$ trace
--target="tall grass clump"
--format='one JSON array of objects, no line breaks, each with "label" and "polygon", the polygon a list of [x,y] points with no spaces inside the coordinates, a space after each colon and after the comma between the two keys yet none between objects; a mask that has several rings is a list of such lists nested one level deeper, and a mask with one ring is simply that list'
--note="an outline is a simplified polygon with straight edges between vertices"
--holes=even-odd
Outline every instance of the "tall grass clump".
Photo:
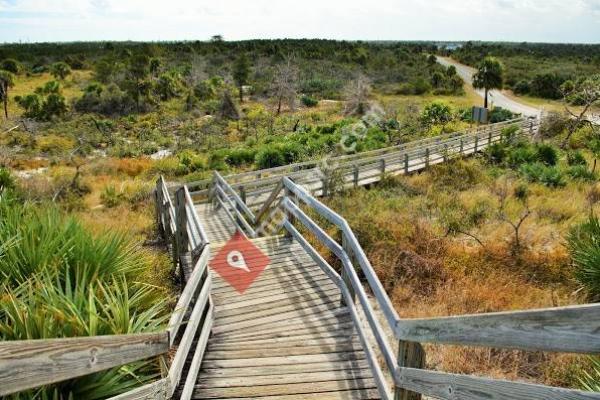
[{"label": "tall grass clump", "polygon": [[[21,340],[151,332],[160,331],[168,318],[165,293],[157,288],[138,281],[140,274],[150,267],[148,256],[121,233],[90,234],[75,218],[64,216],[53,205],[37,206],[21,202],[8,194],[0,199],[0,277],[3,295],[0,299],[0,340]],[[155,378],[161,368],[157,360],[139,362],[14,395],[10,399],[99,399],[116,395]]]},{"label": "tall grass clump", "polygon": [[591,298],[595,300],[600,299],[600,221],[595,215],[591,215],[586,221],[574,227],[569,234],[567,238],[567,243],[575,269],[574,273],[577,280],[588,292]]}]

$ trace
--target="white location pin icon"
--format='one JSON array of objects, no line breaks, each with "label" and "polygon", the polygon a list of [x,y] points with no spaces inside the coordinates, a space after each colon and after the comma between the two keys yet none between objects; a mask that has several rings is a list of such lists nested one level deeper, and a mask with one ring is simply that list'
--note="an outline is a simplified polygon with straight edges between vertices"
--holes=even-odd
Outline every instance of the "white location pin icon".
[{"label": "white location pin icon", "polygon": [[231,250],[227,255],[227,263],[233,268],[241,269],[247,272],[251,272],[247,265],[245,261],[241,252],[236,250]]}]

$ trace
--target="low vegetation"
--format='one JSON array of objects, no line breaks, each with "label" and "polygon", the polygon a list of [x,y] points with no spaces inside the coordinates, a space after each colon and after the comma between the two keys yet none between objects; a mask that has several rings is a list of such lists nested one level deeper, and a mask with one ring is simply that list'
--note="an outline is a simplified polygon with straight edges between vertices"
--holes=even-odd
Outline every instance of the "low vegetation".
[{"label": "low vegetation", "polygon": [[[401,317],[441,316],[558,306],[597,301],[598,290],[600,228],[596,216],[598,197],[598,180],[591,160],[593,155],[589,148],[563,151],[556,145],[565,131],[544,142],[519,141],[508,128],[504,133],[505,140],[491,147],[478,157],[467,160],[457,159],[446,164],[437,165],[422,173],[406,177],[389,177],[373,188],[350,190],[326,201],[336,210],[346,217],[359,239]],[[596,390],[598,386],[597,360],[578,356],[504,350],[428,345],[428,367],[445,371],[480,375]],[[579,138],[591,133],[585,127],[576,134]]]},{"label": "low vegetation", "polygon": [[[0,278],[3,289],[0,318],[0,339],[5,340],[20,340],[153,332],[163,329],[168,315],[168,291],[152,284],[155,278],[149,277],[154,259],[138,245],[117,231],[93,233],[74,218],[65,215],[51,204],[36,205],[22,200],[16,189],[4,183],[0,205]],[[143,361],[54,385],[18,394],[12,397],[16,399],[35,398],[75,398],[98,399],[118,394],[156,377],[161,370],[156,361]]]}]

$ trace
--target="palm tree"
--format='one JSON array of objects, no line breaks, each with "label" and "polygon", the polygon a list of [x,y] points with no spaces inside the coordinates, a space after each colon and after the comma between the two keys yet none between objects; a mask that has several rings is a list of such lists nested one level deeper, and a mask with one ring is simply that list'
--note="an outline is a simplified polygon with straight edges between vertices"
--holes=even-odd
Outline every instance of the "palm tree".
[{"label": "palm tree", "polygon": [[2,99],[4,106],[4,110],[5,118],[8,119],[8,97],[9,97],[8,93],[10,88],[14,86],[14,74],[8,71],[4,70],[0,70],[0,99]]},{"label": "palm tree", "polygon": [[485,92],[484,95],[484,107],[488,108],[488,91],[491,89],[501,89],[503,85],[503,81],[504,69],[501,63],[493,57],[488,56],[480,63],[476,72],[473,77],[473,87],[479,89],[483,88]]}]

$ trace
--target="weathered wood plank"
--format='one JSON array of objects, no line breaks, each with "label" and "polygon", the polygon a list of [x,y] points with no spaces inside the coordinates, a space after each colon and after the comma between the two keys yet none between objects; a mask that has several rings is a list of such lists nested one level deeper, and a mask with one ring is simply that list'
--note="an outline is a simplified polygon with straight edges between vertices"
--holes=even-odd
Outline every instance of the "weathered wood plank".
[{"label": "weathered wood plank", "polygon": [[268,385],[278,385],[287,384],[306,383],[330,381],[358,379],[368,379],[373,376],[369,368],[363,369],[347,368],[349,369],[320,372],[311,372],[307,369],[303,373],[281,374],[261,376],[239,377],[204,377],[198,380],[196,388],[231,387],[238,387]]},{"label": "weathered wood plank", "polygon": [[357,352],[361,351],[361,345],[355,342],[345,342],[340,344],[330,345],[321,345],[298,347],[293,347],[269,348],[268,353],[266,355],[265,349],[243,349],[221,350],[212,351],[210,348],[205,357],[208,360],[239,359],[251,358],[254,359],[263,357],[267,355],[273,357],[280,356],[308,355],[315,354],[353,352]]},{"label": "weathered wood plank", "polygon": [[[346,390],[340,391],[308,393],[285,395],[278,395],[263,397],[259,397],[255,396],[251,398],[254,400],[305,400],[309,399],[328,400],[369,400],[380,399],[377,389],[359,389],[357,390]],[[229,400],[242,400],[242,398],[230,398]],[[245,400],[248,398],[243,398]]]},{"label": "weathered wood plank", "polygon": [[288,365],[262,366],[257,367],[255,366],[249,367],[202,369],[202,375],[207,378],[216,377],[226,378],[231,377],[242,377],[263,376],[306,372],[307,371],[315,372],[336,371],[352,369],[365,369],[369,368],[369,364],[363,359],[359,360],[345,361],[335,361],[311,363],[299,363]]},{"label": "weathered wood plank", "polygon": [[157,381],[127,392],[117,396],[112,397],[108,400],[165,400],[169,398],[170,389],[169,388],[169,381],[166,377]]},{"label": "weathered wood plank", "polygon": [[300,364],[326,362],[347,361],[365,360],[365,356],[363,352],[358,353],[352,351],[348,352],[310,354],[308,355],[284,356],[270,356],[253,359],[225,359],[205,360],[202,365],[206,369],[224,368],[254,367],[269,366],[294,365]]},{"label": "weathered wood plank", "polygon": [[443,343],[518,349],[555,351],[579,353],[600,353],[600,337],[598,333],[600,325],[600,304],[522,311],[505,312],[423,319],[404,319],[397,322],[395,331],[397,337],[406,341]]},{"label": "weathered wood plank", "polygon": [[177,387],[180,381],[184,364],[188,355],[201,320],[203,314],[207,307],[209,298],[211,283],[210,277],[204,281],[202,288],[194,305],[191,315],[184,332],[176,353],[174,357],[170,368],[168,377],[170,381],[170,387],[173,392]]},{"label": "weathered wood plank", "polygon": [[210,247],[206,245],[199,259],[196,263],[193,271],[179,298],[174,310],[169,320],[168,329],[170,337],[171,345],[173,345],[186,312],[196,292],[207,267],[208,259],[210,256]]},{"label": "weathered wood plank", "polygon": [[195,384],[197,379],[201,364],[203,360],[211,330],[213,321],[213,306],[209,299],[209,306],[201,331],[188,372],[179,400],[188,400],[192,398]]},{"label": "weathered wood plank", "polygon": [[60,339],[31,340],[21,341],[6,341],[0,343],[0,396],[28,389],[85,375],[166,353],[169,348],[169,339],[167,333],[150,333],[148,334],[118,335]]},{"label": "weathered wood plank", "polygon": [[452,400],[458,399],[465,400],[582,400],[600,399],[600,393],[587,392],[523,383],[498,380],[417,369],[401,368],[395,373],[395,380],[397,385],[410,390],[438,398]]},{"label": "weathered wood plank", "polygon": [[207,389],[199,388],[194,391],[194,398],[206,399],[215,398],[247,397],[280,395],[291,394],[302,394],[317,393],[331,391],[339,391],[355,389],[373,389],[375,386],[373,379],[351,379],[347,380],[306,383],[256,386],[227,388],[213,388]]}]

